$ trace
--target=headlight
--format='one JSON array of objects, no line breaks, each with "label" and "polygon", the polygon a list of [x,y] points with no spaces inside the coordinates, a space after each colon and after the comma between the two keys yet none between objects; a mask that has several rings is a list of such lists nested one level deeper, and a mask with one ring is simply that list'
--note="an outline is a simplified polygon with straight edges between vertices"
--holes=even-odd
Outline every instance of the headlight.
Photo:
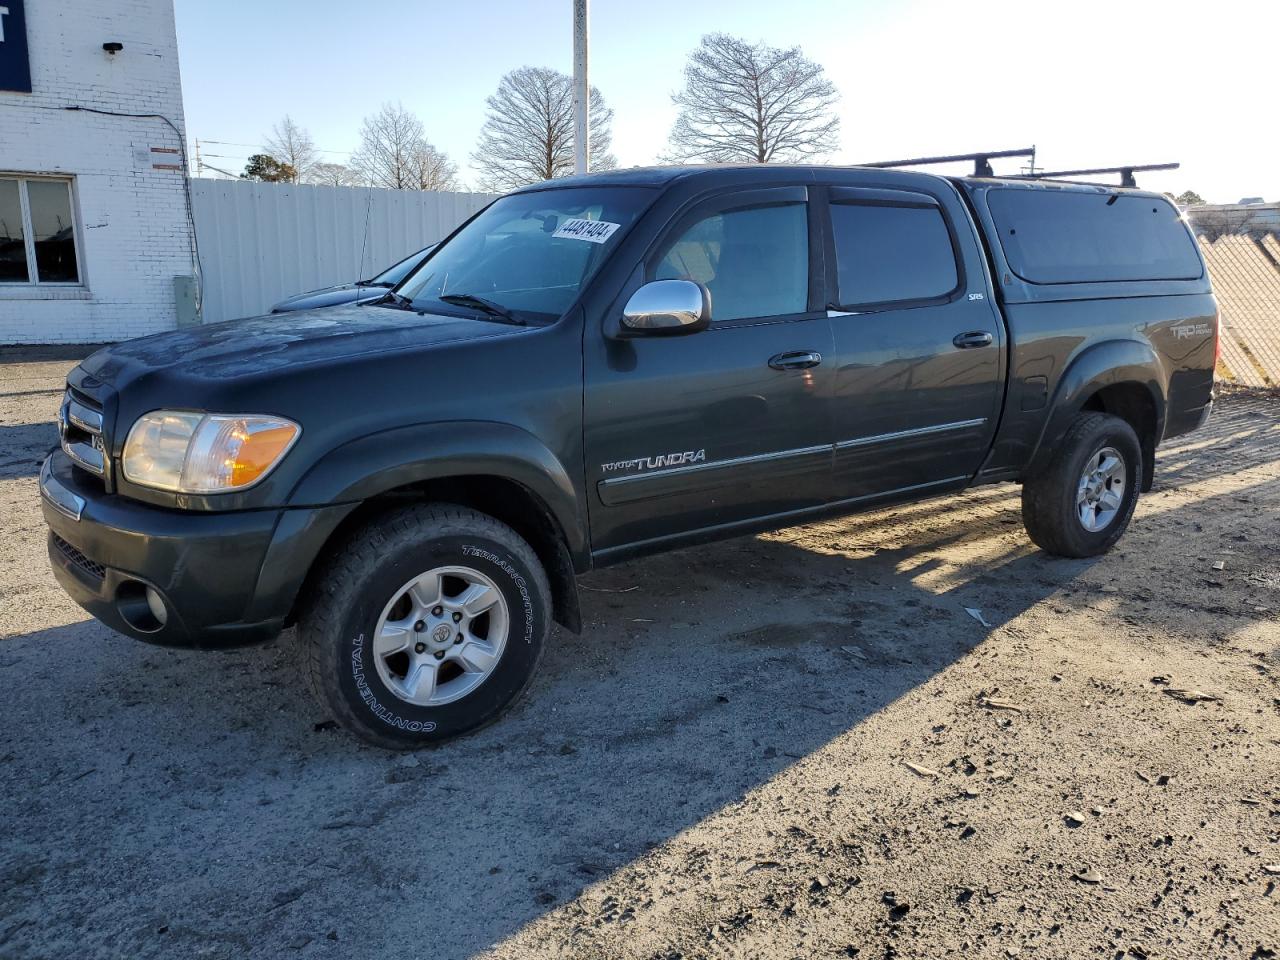
[{"label": "headlight", "polygon": [[176,411],[154,411],[139,418],[131,428],[124,447],[122,463],[124,475],[129,481],[145,486],[182,493],[218,493],[244,489],[264,478],[284,456],[299,436],[302,428],[287,419],[271,416],[206,414]]}]

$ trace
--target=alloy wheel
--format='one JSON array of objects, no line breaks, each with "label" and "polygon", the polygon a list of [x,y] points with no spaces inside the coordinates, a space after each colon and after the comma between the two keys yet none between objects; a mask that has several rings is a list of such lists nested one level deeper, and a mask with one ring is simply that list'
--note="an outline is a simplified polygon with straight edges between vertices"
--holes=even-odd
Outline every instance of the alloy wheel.
[{"label": "alloy wheel", "polygon": [[1120,453],[1113,447],[1108,446],[1093,454],[1087,461],[1078,483],[1076,507],[1078,520],[1087,532],[1096,533],[1107,528],[1115,519],[1124,503],[1127,469]]},{"label": "alloy wheel", "polygon": [[510,625],[508,603],[496,584],[483,573],[465,566],[442,566],[420,574],[400,588],[382,610],[374,633],[373,652],[379,677],[398,698],[419,706],[440,706],[469,695],[493,673],[505,648]]}]

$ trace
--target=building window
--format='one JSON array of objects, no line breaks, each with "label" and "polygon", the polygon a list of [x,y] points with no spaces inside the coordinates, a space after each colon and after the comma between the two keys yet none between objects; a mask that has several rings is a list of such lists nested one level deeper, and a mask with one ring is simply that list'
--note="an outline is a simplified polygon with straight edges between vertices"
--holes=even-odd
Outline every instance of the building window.
[{"label": "building window", "polygon": [[20,178],[0,176],[0,284],[56,285],[79,284],[81,275],[77,251],[78,246],[69,180],[49,178]]}]

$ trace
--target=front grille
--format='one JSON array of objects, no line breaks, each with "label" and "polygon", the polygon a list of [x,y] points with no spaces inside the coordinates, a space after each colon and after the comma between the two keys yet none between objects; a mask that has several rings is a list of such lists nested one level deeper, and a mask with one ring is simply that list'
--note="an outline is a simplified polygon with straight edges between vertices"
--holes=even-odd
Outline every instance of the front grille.
[{"label": "front grille", "polygon": [[51,534],[53,542],[58,549],[70,562],[96,579],[101,580],[105,578],[106,569],[104,565],[90,559],[79,550],[56,534]]},{"label": "front grille", "polygon": [[59,414],[59,429],[61,448],[80,467],[98,476],[105,476],[107,455],[102,435],[103,429],[103,414],[101,405],[85,394],[68,387]]}]

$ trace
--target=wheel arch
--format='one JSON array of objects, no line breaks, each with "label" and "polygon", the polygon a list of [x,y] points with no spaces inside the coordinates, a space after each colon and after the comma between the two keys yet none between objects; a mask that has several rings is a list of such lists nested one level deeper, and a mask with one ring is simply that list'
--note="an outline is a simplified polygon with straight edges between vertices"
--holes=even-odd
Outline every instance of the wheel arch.
[{"label": "wheel arch", "polygon": [[1096,411],[1114,415],[1128,422],[1138,435],[1143,454],[1142,491],[1149,491],[1154,478],[1154,450],[1163,432],[1166,413],[1164,371],[1158,356],[1149,344],[1138,340],[1113,340],[1097,344],[1078,355],[1060,378],[1048,418],[1029,462],[1027,474],[1032,474],[1047,465],[1055,446],[1081,412]]},{"label": "wheel arch", "polygon": [[[445,502],[470,507],[504,522],[529,542],[540,558],[552,586],[555,621],[576,633],[582,628],[575,574],[590,568],[590,551],[576,489],[562,463],[532,435],[518,427],[484,422],[466,422],[395,429],[361,438],[335,450],[312,469],[294,491],[292,505],[357,503],[326,538],[301,582],[298,597],[307,596],[307,584],[325,558],[358,530],[381,514],[410,502]],[[288,622],[296,620],[298,601],[295,597]]]}]

